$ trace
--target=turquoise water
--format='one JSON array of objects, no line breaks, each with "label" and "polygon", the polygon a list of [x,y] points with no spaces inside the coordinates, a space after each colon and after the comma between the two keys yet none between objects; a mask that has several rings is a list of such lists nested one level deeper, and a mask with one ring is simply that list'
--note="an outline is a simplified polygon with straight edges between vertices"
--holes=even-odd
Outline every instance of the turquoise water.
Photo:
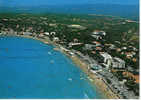
[{"label": "turquoise water", "polygon": [[96,87],[92,86],[88,80],[87,79],[85,74],[77,67],[72,62],[72,61],[63,54],[57,51],[53,51],[53,46],[47,45],[41,42],[36,40],[18,37],[0,37],[0,98],[49,98],[47,99],[54,98],[52,99],[59,98],[68,98],[72,99],[77,98],[77,99],[90,98],[94,99],[95,98],[99,99],[102,98],[101,94],[100,94],[96,88]]}]

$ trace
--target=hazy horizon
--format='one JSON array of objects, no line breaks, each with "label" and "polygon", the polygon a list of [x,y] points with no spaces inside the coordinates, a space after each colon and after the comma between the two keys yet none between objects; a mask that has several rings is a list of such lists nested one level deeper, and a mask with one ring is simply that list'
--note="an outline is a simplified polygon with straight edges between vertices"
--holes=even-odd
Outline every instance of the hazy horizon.
[{"label": "hazy horizon", "polygon": [[95,4],[99,3],[104,4],[113,4],[128,5],[139,5],[139,0],[76,0],[78,1],[74,0],[67,1],[65,0],[22,0],[24,1],[16,0],[0,0],[0,6],[33,6],[48,5],[62,5],[69,4],[73,5],[74,4]]}]

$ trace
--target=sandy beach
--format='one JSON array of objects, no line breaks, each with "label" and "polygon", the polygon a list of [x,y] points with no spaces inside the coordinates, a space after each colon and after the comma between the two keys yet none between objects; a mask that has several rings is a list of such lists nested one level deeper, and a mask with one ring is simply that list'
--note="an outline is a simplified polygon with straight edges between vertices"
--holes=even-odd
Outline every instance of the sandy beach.
[{"label": "sandy beach", "polygon": [[111,91],[111,90],[101,78],[97,77],[97,75],[93,73],[88,70],[88,65],[86,64],[77,57],[75,56],[70,58],[73,60],[72,61],[84,71],[89,77],[89,79],[93,85],[96,85],[99,90],[103,93],[106,98],[104,99],[119,99],[119,98],[116,94]]},{"label": "sandy beach", "polygon": [[50,41],[50,39],[48,38],[44,39],[36,38],[38,37],[26,36],[20,35],[19,37],[29,38],[38,40],[45,43],[45,44],[49,44],[55,46],[54,50],[60,51],[61,52],[68,56],[78,67],[81,67],[79,68],[83,70],[82,71],[88,75],[88,78],[93,85],[97,87],[100,91],[104,95],[105,99],[120,99],[120,97],[116,94],[113,92],[112,91],[107,85],[104,81],[104,80],[98,77],[97,76],[97,75],[93,73],[88,70],[88,65],[78,57],[76,56],[71,56],[68,54],[67,53],[67,52],[60,50],[60,49],[54,42]]}]

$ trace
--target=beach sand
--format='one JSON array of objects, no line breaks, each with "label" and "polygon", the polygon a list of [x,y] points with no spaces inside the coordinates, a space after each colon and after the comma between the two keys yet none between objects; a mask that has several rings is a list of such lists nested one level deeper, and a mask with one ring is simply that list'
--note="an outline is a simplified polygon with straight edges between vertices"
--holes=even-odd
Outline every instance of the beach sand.
[{"label": "beach sand", "polygon": [[71,57],[72,61],[78,66],[88,75],[90,80],[93,84],[94,85],[103,93],[106,98],[104,99],[119,99],[119,97],[114,93],[112,91],[101,78],[97,77],[97,75],[93,73],[88,70],[88,65],[86,64],[82,61],[76,56],[72,56],[74,57]]}]

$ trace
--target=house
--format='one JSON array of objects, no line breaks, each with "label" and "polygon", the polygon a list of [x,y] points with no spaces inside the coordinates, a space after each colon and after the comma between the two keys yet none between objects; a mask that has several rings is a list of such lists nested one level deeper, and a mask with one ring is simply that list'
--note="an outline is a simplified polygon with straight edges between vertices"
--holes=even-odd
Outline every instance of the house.
[{"label": "house", "polygon": [[44,38],[44,34],[41,33],[37,36],[40,38]]},{"label": "house", "polygon": [[127,79],[124,79],[121,81],[118,82],[123,85],[124,84],[127,82]]},{"label": "house", "polygon": [[49,36],[51,34],[49,32],[45,32],[44,35]]},{"label": "house", "polygon": [[139,84],[140,80],[139,79],[139,75],[134,75],[133,79],[134,78],[135,79],[135,83]]},{"label": "house", "polygon": [[74,38],[73,41],[74,43],[78,43],[79,42],[77,38]]},{"label": "house", "polygon": [[133,62],[137,62],[137,59],[135,58],[132,59]]},{"label": "house", "polygon": [[13,29],[9,29],[8,35],[9,34],[14,34],[15,33]]},{"label": "house", "polygon": [[91,35],[93,38],[98,39],[96,40],[102,39],[102,37],[98,35],[93,35],[95,34]]},{"label": "house", "polygon": [[68,27],[73,28],[82,29],[86,29],[86,27],[79,25],[75,24],[71,24],[73,25],[68,25]]},{"label": "house", "polygon": [[130,59],[131,58],[133,57],[133,54],[130,52],[125,52],[126,58]]},{"label": "house", "polygon": [[56,24],[50,23],[49,26],[56,27],[58,25]]},{"label": "house", "polygon": [[117,52],[121,52],[121,49],[119,48],[116,49]]},{"label": "house", "polygon": [[4,21],[8,21],[8,19],[4,18],[6,19],[1,19]]},{"label": "house", "polygon": [[112,44],[111,44],[109,48],[109,49],[114,50],[116,50],[116,46]]},{"label": "house", "polygon": [[119,58],[115,57],[114,56],[112,63],[112,68],[120,69],[124,69],[125,67],[125,61]]},{"label": "house", "polygon": [[120,49],[124,50],[127,50],[127,47],[123,47]]},{"label": "house", "polygon": [[97,46],[101,46],[101,43],[97,41],[93,41],[92,43]]},{"label": "house", "polygon": [[70,52],[71,51],[61,46],[60,49],[66,52]]},{"label": "house", "polygon": [[96,47],[95,50],[101,51],[103,49],[100,47]]},{"label": "house", "polygon": [[99,31],[97,30],[91,33],[93,34],[91,36],[96,39],[98,39],[96,40],[102,39],[103,36],[106,36],[106,33],[103,31]]},{"label": "house", "polygon": [[58,37],[54,37],[53,40],[55,42],[59,42],[59,38]]},{"label": "house", "polygon": [[94,35],[101,35],[105,36],[107,34],[103,31],[99,31],[97,30],[91,33]]},{"label": "house", "polygon": [[84,49],[87,50],[91,50],[97,46],[90,44],[85,44]]},{"label": "house", "polygon": [[96,51],[91,51],[92,54],[96,54]]},{"label": "house", "polygon": [[126,22],[131,23],[135,22],[137,21],[129,20],[125,20]]},{"label": "house", "polygon": [[69,45],[69,47],[82,45],[84,43],[76,43],[70,42]]},{"label": "house", "polygon": [[1,36],[3,33],[0,33]]},{"label": "house", "polygon": [[131,53],[134,57],[136,54],[136,52],[132,51]]},{"label": "house", "polygon": [[1,35],[6,35],[8,33],[5,31],[1,31]]},{"label": "house", "polygon": [[130,45],[128,48],[132,51],[136,51],[134,52],[138,51],[138,49]]},{"label": "house", "polygon": [[130,72],[134,72],[135,71],[133,67],[129,66],[128,65],[127,70]]},{"label": "house", "polygon": [[23,32],[23,35],[32,35],[32,33],[30,32]]},{"label": "house", "polygon": [[139,75],[134,75],[133,73],[129,72],[123,72],[122,74],[126,77],[136,80],[133,82],[138,83],[139,83]]},{"label": "house", "polygon": [[111,67],[112,63],[112,59],[111,55],[107,54],[109,53],[104,52],[100,52],[101,59],[102,57],[104,59],[103,63],[104,61],[103,65],[107,67],[105,68],[107,68]]},{"label": "house", "polygon": [[118,41],[114,41],[116,42],[115,43],[120,44],[122,43]]},{"label": "house", "polygon": [[134,47],[133,46],[133,51],[138,51],[138,49]]},{"label": "house", "polygon": [[50,32],[50,35],[56,35],[56,32]]},{"label": "house", "polygon": [[95,64],[90,64],[88,68],[90,69],[90,72],[95,73],[103,71],[102,70],[102,66]]},{"label": "house", "polygon": [[90,64],[90,68],[93,70],[101,70],[102,68],[103,67],[97,64]]},{"label": "house", "polygon": [[73,57],[75,54],[73,52],[69,51],[69,55]]}]

